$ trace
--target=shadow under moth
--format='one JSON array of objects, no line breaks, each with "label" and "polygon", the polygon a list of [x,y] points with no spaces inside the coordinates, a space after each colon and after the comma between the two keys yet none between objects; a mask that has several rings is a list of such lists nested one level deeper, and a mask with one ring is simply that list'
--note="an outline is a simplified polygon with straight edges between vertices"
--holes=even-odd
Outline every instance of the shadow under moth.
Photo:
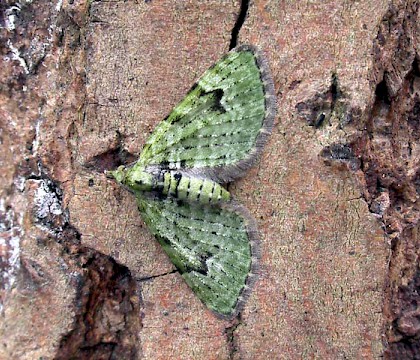
[{"label": "shadow under moth", "polygon": [[107,173],[134,193],[143,219],[189,286],[204,304],[222,318],[231,318],[239,313],[256,277],[259,237],[254,219],[243,206],[234,201],[231,195],[223,185],[240,177],[256,162],[272,130],[276,109],[274,87],[267,63],[260,51],[253,46],[245,45],[232,50],[205,72],[184,98],[163,121],[159,123],[147,141],[137,162],[126,167],[122,166]]}]

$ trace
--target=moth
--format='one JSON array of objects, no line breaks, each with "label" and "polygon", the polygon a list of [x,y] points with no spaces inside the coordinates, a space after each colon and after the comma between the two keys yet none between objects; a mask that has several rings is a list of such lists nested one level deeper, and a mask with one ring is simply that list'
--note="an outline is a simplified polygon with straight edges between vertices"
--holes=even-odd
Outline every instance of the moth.
[{"label": "moth", "polygon": [[244,207],[234,200],[224,185],[242,176],[257,160],[271,133],[276,112],[276,101],[273,82],[266,60],[256,46],[244,45],[232,50],[205,72],[184,98],[163,121],[159,123],[147,141],[137,162],[126,167],[122,166],[108,174],[135,194],[142,218],[163,248],[176,268],[199,299],[210,309],[222,318],[232,318],[239,313],[256,278],[259,236],[254,219]]}]

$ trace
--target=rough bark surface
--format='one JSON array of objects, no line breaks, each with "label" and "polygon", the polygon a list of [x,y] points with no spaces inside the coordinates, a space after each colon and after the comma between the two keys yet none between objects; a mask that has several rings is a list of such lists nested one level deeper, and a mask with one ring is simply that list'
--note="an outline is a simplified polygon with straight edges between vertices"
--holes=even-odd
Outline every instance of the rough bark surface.
[{"label": "rough bark surface", "polygon": [[[94,1],[79,0],[18,2],[7,0],[0,4],[0,126],[0,192],[0,359],[296,359],[305,358],[340,359],[420,359],[419,197],[420,193],[420,38],[419,1],[215,1]],[[134,160],[154,127],[186,93],[197,78],[224,53],[241,42],[255,44],[265,51],[274,77],[279,106],[275,128],[260,163],[229,189],[255,215],[261,234],[261,275],[241,315],[229,322],[215,318],[193,294],[143,224],[132,195],[105,177],[102,171]]]}]

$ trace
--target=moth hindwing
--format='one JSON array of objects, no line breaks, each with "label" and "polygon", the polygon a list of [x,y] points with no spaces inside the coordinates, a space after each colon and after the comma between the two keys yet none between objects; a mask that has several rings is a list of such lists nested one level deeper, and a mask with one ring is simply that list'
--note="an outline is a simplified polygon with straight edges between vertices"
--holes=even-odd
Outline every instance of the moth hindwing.
[{"label": "moth hindwing", "polygon": [[159,123],[147,141],[138,161],[133,165],[126,167],[122,166],[110,173],[116,180],[130,189],[135,194],[142,217],[188,285],[206,306],[222,317],[229,318],[235,316],[240,310],[248,293],[249,287],[255,277],[258,237],[254,220],[244,207],[233,201],[231,195],[222,185],[239,177],[257,160],[271,132],[276,111],[276,105],[273,82],[262,54],[254,46],[241,46],[231,51],[204,73],[184,98],[163,121]]}]

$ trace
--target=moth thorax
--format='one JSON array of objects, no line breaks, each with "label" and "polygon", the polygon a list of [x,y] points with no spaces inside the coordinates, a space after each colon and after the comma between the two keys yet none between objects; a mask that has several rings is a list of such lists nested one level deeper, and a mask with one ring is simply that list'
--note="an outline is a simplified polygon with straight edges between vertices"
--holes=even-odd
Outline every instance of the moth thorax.
[{"label": "moth thorax", "polygon": [[134,190],[139,191],[151,191],[155,183],[154,176],[148,172],[144,168],[135,166],[129,170],[126,176],[126,185]]}]

